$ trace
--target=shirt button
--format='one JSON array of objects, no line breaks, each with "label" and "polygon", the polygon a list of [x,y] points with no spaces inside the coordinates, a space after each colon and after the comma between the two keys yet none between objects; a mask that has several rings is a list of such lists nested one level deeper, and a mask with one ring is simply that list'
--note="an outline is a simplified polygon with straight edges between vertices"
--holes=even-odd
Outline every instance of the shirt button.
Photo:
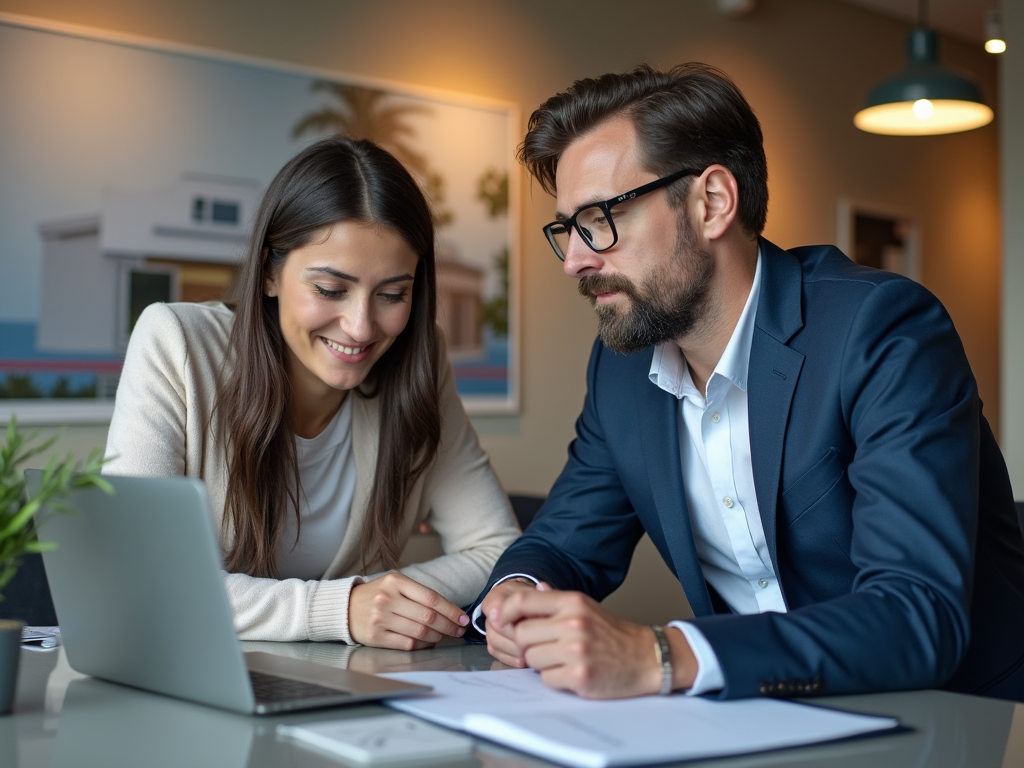
[{"label": "shirt button", "polygon": [[718,423],[720,420],[720,415],[718,412],[714,412],[711,416],[710,418],[713,423]]},{"label": "shirt button", "polygon": [[757,583],[759,587],[764,588],[768,586],[769,581],[763,578],[762,578],[760,579],[759,579]]},{"label": "shirt button", "polygon": [[723,498],[723,503],[726,508],[732,508],[734,502],[729,496]]}]

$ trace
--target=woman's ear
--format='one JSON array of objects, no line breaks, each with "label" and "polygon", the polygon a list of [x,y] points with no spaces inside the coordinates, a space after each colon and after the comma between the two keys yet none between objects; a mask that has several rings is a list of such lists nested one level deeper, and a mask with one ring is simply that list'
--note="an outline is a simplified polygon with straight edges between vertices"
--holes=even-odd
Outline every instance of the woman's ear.
[{"label": "woman's ear", "polygon": [[275,275],[274,277],[268,277],[265,279],[264,290],[265,295],[269,297],[277,297],[278,293],[278,279]]},{"label": "woman's ear", "polygon": [[[264,288],[264,292],[267,297],[276,297],[278,294],[278,275],[265,277]],[[269,256],[267,247],[262,250],[261,260],[264,266],[265,266]]]}]

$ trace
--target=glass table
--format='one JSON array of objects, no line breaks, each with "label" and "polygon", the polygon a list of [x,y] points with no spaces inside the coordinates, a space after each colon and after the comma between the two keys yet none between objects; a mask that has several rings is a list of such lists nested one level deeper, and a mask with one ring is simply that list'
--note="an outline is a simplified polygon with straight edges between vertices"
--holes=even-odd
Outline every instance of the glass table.
[{"label": "glass table", "polygon": [[[111,768],[145,766],[149,768],[211,766],[222,768],[303,767],[347,765],[338,758],[329,758],[276,735],[275,725],[362,717],[391,712],[379,705],[358,705],[268,717],[247,717],[148,693],[78,675],[68,665],[62,648],[49,651],[23,650],[14,714],[0,717],[0,765],[4,768]],[[814,699],[817,704],[898,717],[906,728],[904,732],[829,744],[694,763],[686,766],[712,765],[718,768],[765,766],[907,768],[913,766],[992,768],[1024,768],[1024,705],[937,691],[908,692]],[[482,670],[504,667],[489,656],[484,647],[455,643],[412,653],[321,643],[242,643],[246,650],[262,650],[373,673],[409,670]],[[494,768],[521,768],[550,765],[543,761],[479,740],[472,756],[458,764],[447,761],[443,765]]]}]

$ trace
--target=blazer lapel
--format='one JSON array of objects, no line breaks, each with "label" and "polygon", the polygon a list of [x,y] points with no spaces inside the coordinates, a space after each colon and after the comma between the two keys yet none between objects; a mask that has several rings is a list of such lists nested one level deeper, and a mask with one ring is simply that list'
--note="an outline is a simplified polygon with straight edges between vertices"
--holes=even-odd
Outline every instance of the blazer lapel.
[{"label": "blazer lapel", "polygon": [[753,476],[758,504],[768,548],[777,576],[776,515],[785,435],[794,394],[805,356],[785,345],[803,325],[802,308],[802,272],[798,259],[765,240],[761,240],[762,277],[748,372],[748,413]]},{"label": "blazer lapel", "polygon": [[646,376],[637,377],[635,401],[637,405],[644,461],[659,520],[672,561],[673,568],[684,590],[691,608],[696,616],[711,615],[714,611],[695,548],[683,486],[679,440],[679,406],[678,401],[651,383]]}]

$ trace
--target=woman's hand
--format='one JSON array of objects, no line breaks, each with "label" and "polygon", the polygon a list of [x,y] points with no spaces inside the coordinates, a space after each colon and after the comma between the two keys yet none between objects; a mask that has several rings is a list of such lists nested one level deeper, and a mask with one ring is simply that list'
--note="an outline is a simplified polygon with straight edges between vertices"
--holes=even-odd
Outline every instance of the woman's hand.
[{"label": "woman's hand", "polygon": [[409,651],[431,647],[445,636],[462,637],[470,620],[464,612],[434,591],[399,573],[390,573],[380,578],[355,586],[350,593],[349,610],[349,632],[355,642],[365,645]]}]

